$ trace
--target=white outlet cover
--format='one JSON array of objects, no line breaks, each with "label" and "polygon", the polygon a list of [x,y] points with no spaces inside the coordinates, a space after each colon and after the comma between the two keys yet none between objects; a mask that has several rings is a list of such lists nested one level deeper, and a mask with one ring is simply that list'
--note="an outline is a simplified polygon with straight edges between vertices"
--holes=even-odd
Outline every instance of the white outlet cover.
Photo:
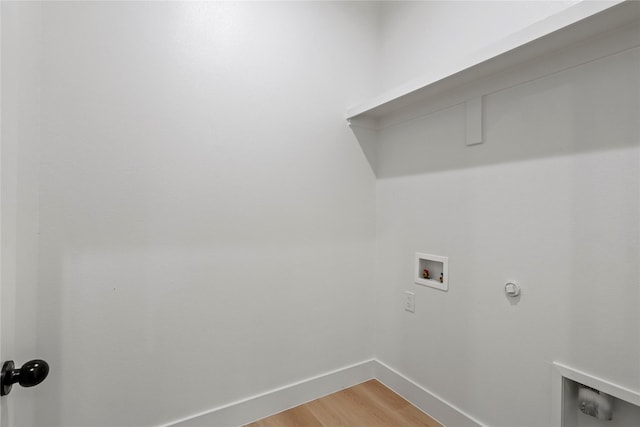
[{"label": "white outlet cover", "polygon": [[415,312],[415,295],[414,293],[409,291],[405,291],[404,294],[404,307],[405,311],[407,311],[413,313]]}]

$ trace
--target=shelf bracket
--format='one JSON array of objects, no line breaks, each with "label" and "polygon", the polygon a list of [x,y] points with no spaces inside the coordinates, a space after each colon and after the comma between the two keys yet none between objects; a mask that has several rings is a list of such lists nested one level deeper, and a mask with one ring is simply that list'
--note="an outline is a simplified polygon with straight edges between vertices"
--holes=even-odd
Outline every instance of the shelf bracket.
[{"label": "shelf bracket", "polygon": [[480,144],[483,142],[483,97],[481,96],[468,101],[465,103],[466,113],[466,145],[469,146]]}]

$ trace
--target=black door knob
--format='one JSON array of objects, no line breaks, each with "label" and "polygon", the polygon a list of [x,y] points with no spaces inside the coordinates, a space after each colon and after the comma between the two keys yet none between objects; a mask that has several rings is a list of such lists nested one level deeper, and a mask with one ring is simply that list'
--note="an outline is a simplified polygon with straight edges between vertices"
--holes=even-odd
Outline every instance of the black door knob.
[{"label": "black door knob", "polygon": [[31,387],[40,384],[47,376],[49,372],[49,365],[44,360],[36,359],[25,363],[20,369],[15,369],[14,361],[8,361],[3,364],[1,374],[0,395],[4,396],[10,393],[13,383],[18,383],[24,387]]}]

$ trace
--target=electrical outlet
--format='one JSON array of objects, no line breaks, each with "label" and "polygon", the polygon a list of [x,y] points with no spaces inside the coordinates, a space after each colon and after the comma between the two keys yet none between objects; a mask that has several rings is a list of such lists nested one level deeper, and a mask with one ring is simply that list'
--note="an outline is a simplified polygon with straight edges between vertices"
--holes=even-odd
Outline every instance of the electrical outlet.
[{"label": "electrical outlet", "polygon": [[407,311],[413,313],[415,312],[415,295],[414,293],[409,291],[405,291],[404,294],[404,305],[405,311]]}]

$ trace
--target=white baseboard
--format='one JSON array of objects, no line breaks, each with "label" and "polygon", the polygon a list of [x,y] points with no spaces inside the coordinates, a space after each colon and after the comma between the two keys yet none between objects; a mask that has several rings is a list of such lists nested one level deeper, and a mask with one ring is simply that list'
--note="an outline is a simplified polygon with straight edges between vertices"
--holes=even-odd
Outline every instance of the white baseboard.
[{"label": "white baseboard", "polygon": [[294,407],[374,378],[375,361],[372,359],[285,386],[197,414],[166,424],[160,427],[235,427],[244,425]]},{"label": "white baseboard", "polygon": [[387,365],[380,361],[376,360],[374,374],[376,379],[398,394],[418,408],[445,426],[460,427],[486,427],[484,424],[435,394],[411,380]]},{"label": "white baseboard", "polygon": [[244,425],[366,381],[372,379],[378,380],[445,426],[466,427],[484,427],[484,425],[456,407],[378,360],[371,359],[263,393],[162,425],[161,427],[235,427]]}]

